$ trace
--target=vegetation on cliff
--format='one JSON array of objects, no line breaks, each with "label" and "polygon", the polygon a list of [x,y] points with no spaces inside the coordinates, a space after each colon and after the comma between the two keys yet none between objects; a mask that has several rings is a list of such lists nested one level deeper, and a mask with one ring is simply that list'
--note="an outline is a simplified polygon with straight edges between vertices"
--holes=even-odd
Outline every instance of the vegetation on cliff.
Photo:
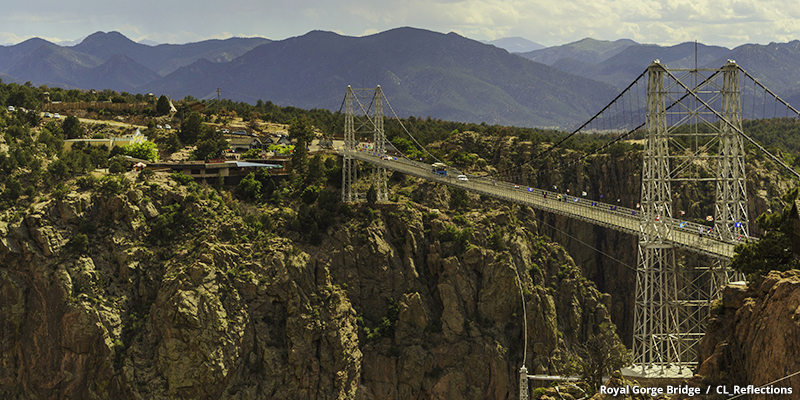
[{"label": "vegetation on cliff", "polygon": [[[336,157],[295,152],[293,174],[279,179],[264,173],[252,173],[235,186],[200,182],[181,174],[95,172],[121,162],[96,148],[76,146],[64,151],[65,130],[79,136],[109,135],[110,127],[73,125],[39,119],[36,113],[18,112],[1,114],[0,173],[3,182],[0,227],[0,320],[9,321],[0,327],[0,394],[7,398],[72,396],[78,398],[353,398],[357,394],[366,398],[506,398],[517,394],[517,368],[524,362],[533,373],[554,374],[581,370],[595,380],[626,355],[611,320],[611,313],[624,314],[632,283],[623,267],[593,269],[601,256],[568,251],[546,236],[560,235],[566,243],[574,240],[555,227],[573,224],[524,208],[392,173],[390,179],[390,203],[341,204],[339,188],[342,167]],[[474,125],[411,118],[403,122],[421,135],[434,154],[467,171],[503,172],[521,184],[554,185],[635,204],[639,188],[635,172],[641,162],[637,144],[618,144],[567,169],[559,160],[601,148],[610,138],[583,135],[531,163],[526,163],[559,136],[544,131]],[[318,116],[335,117],[330,112],[281,109],[293,118],[293,136],[308,138]],[[763,170],[750,176],[754,187],[767,193],[757,207],[772,207],[783,184]],[[627,238],[575,226],[570,229],[605,248],[636,246]],[[675,203],[701,215],[705,210],[692,191],[710,196],[696,187],[683,187]],[[192,136],[191,122],[184,132],[159,142],[163,152]],[[521,299],[525,299],[529,331],[523,332]],[[598,280],[613,297],[601,294],[587,275]],[[522,359],[525,334],[529,338],[528,360]],[[18,85],[14,90],[31,91],[36,89]],[[217,140],[200,132],[196,137]]]},{"label": "vegetation on cliff", "polygon": [[[549,374],[574,372],[580,360],[574,346],[601,334],[618,346],[607,307],[611,297],[599,293],[563,248],[542,235],[533,211],[392,174],[390,203],[342,205],[338,188],[342,167],[334,156],[298,156],[295,172],[282,180],[262,173],[250,175],[235,187],[197,182],[186,175],[145,172],[97,173],[95,168],[115,161],[86,146],[63,151],[63,125],[52,121],[38,127],[22,120],[24,113],[4,114],[4,203],[0,227],[0,317],[5,322],[0,328],[0,394],[5,398],[204,398],[426,398],[438,396],[499,399],[517,395],[517,369],[524,361],[533,372]],[[528,311],[528,332],[523,332],[522,298]],[[81,125],[89,136],[108,128]],[[522,360],[525,334],[529,338],[528,360]]]},{"label": "vegetation on cliff", "polygon": [[781,212],[765,213],[759,216],[756,220],[757,225],[764,232],[757,242],[740,244],[735,249],[736,253],[731,262],[731,267],[745,275],[748,281],[759,283],[771,271],[785,271],[800,268],[800,262],[794,253],[792,239],[796,233],[791,213],[800,192],[799,188],[794,188],[782,197],[785,205]]}]

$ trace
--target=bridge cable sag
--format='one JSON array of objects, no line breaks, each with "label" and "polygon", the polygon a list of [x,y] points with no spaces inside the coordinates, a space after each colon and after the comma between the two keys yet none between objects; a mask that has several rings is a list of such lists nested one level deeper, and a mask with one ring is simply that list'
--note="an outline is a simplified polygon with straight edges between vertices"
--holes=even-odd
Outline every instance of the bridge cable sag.
[{"label": "bridge cable sag", "polygon": [[775,162],[783,167],[796,177],[800,179],[800,173],[787,165],[777,157],[773,155],[762,146],[743,132],[739,127],[734,125],[718,112],[712,108],[696,94],[691,90],[682,82],[675,77],[669,70],[664,69],[665,72],[679,85],[690,94],[706,108],[714,114],[718,119],[726,124],[733,129],[740,135],[763,152]]},{"label": "bridge cable sag", "polygon": [[[594,120],[614,103],[640,79],[645,73],[641,73],[627,88],[602,110],[574,131],[554,145],[545,150],[538,153],[525,162],[510,168],[492,173],[475,176],[478,178],[482,178],[500,175],[512,171],[537,159],[541,162],[541,157],[556,149],[566,141]],[[776,102],[786,106],[787,116],[790,110],[800,117],[800,112],[761,83],[745,70],[740,67],[739,68],[754,84],[753,96],[753,110],[755,109],[756,97],[756,85],[763,90],[762,115],[766,115],[766,94],[772,95]],[[643,127],[646,123],[642,124],[619,136],[610,142],[605,144],[594,151],[581,156],[564,164],[556,164],[564,167],[568,167],[589,157],[623,140]],[[797,177],[800,177],[799,173],[772,154],[742,131],[737,128],[738,133],[771,159]],[[685,89],[685,93],[678,99],[673,101],[665,110],[669,110],[678,105],[682,105],[683,100],[690,96],[699,101],[709,110],[713,111],[708,104],[704,102],[691,90],[676,77],[671,74],[669,75]],[[703,87],[718,75],[720,71],[716,71],[695,87]],[[535,174],[519,174],[518,177],[533,176]],[[723,117],[719,119],[730,125]],[[774,112],[777,119],[777,106]],[[640,92],[636,91],[637,99]]]},{"label": "bridge cable sag", "polygon": [[323,137],[329,137],[332,141],[339,117],[340,116],[342,115],[341,112],[344,107],[346,99],[346,93],[343,97],[342,102],[340,106],[340,109],[334,113],[333,120],[329,125],[329,130],[328,135],[324,135]]},{"label": "bridge cable sag", "polygon": [[[759,388],[764,388],[766,387],[798,375],[800,374],[800,371],[797,371],[793,373],[768,383],[760,386],[757,387]],[[747,396],[751,394],[746,392],[732,397],[727,398],[729,399],[727,400],[734,400],[743,396]]]},{"label": "bridge cable sag", "polygon": [[441,163],[442,161],[429,152],[425,147],[421,145],[413,135],[408,131],[402,122],[400,118],[399,118],[389,102],[387,97],[383,93],[384,100],[398,122],[401,127],[409,137],[413,140],[415,144],[425,152],[428,156]]},{"label": "bridge cable sag", "polygon": [[774,97],[778,101],[785,105],[789,109],[793,111],[796,114],[800,116],[800,112],[769,89],[761,83],[755,78],[745,70],[739,66],[739,70],[745,74],[749,78],[754,82],[754,85],[757,85],[764,89],[765,93],[768,93]]},{"label": "bridge cable sag", "polygon": [[[646,69],[600,111],[572,132],[553,145],[542,151],[530,157],[530,159],[516,166],[492,173],[488,173],[481,175],[476,175],[476,178],[485,178],[500,175],[506,175],[505,173],[509,171],[513,171],[521,167],[530,163],[536,159],[541,160],[541,157],[558,148],[565,142],[571,138],[585,127],[590,124],[604,113],[608,109],[613,106],[618,108],[617,101],[629,91],[634,85],[638,84],[640,79],[647,73]],[[588,154],[594,154],[627,136],[639,129],[643,124],[642,124],[618,138],[611,143],[603,146],[594,152]],[[518,176],[528,176],[531,174],[522,174]],[[607,121],[603,120],[604,127]],[[638,99],[638,89],[636,95]],[[577,161],[573,161],[569,164],[576,162]],[[616,115],[620,114],[617,111]],[[633,108],[631,103],[631,109]]]},{"label": "bridge cable sag", "polygon": [[[564,166],[568,167],[592,155],[597,154],[601,151],[626,138],[646,125],[646,121],[632,129],[626,133],[619,136],[610,142],[600,147],[594,151],[583,155],[574,160],[571,161]],[[685,98],[689,96],[689,93],[685,93],[681,98],[672,102],[669,106],[665,108],[665,111],[669,111],[675,106],[681,103]],[[720,73],[716,71],[708,77],[696,87],[702,87]],[[638,99],[638,90],[636,93]],[[637,105],[639,103],[637,98]]]}]

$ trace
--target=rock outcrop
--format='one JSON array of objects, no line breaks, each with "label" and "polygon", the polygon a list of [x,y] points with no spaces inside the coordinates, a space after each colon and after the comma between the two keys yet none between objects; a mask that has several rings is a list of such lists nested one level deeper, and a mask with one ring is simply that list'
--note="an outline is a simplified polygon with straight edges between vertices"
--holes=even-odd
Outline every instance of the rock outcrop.
[{"label": "rock outcrop", "polygon": [[[690,383],[698,387],[723,385],[728,388],[729,393],[733,393],[733,386],[764,385],[788,376],[800,370],[800,271],[792,270],[784,272],[771,272],[759,285],[745,286],[730,285],[724,289],[722,299],[714,306],[714,313],[709,328],[700,345],[699,357],[702,361]],[[762,395],[758,398],[773,399],[795,398],[800,387],[800,375],[770,385],[775,388],[792,388],[792,395]]]},{"label": "rock outcrop", "polygon": [[[192,184],[184,187],[163,179],[151,184],[120,182],[120,188],[77,192],[38,203],[21,219],[7,217],[0,227],[0,397],[11,399],[299,399],[504,399],[517,396],[517,370],[524,360],[523,297],[527,313],[529,371],[552,374],[569,371],[574,356],[570,347],[593,335],[600,324],[609,322],[608,297],[600,294],[561,247],[538,235],[533,210],[511,206],[446,215],[412,203],[352,207],[313,244],[304,239],[309,233],[288,229],[297,213],[276,207],[261,217],[226,194]],[[256,218],[270,219],[278,229],[266,232],[251,225]]]},{"label": "rock outcrop", "polygon": [[[502,171],[516,183],[549,189],[556,185],[562,191],[570,190],[575,194],[586,191],[589,198],[611,203],[618,199],[623,206],[632,207],[641,200],[641,181],[642,153],[630,145],[625,152],[613,152],[609,150],[590,155],[581,162],[563,162],[577,156],[564,146],[552,152],[553,159],[533,157],[548,146],[546,137],[532,134],[529,141],[519,137],[501,135],[483,135],[473,132],[461,132],[440,143],[441,148],[446,153],[452,151],[463,152],[475,157],[477,167],[488,161],[485,171]],[[609,310],[623,342],[630,347],[632,343],[638,237],[549,213],[537,213],[537,218],[543,222],[538,232],[548,236],[563,246],[583,271],[583,275],[593,281],[601,291],[612,294]],[[750,232],[755,237],[761,235],[755,223],[755,218],[771,209],[779,210],[780,196],[796,185],[760,154],[751,157],[748,153],[747,179]],[[713,182],[680,182],[673,185],[674,214],[684,209],[696,222],[703,222],[706,215],[713,215],[716,189]],[[448,199],[426,193],[418,195],[419,202],[434,207],[445,207]],[[694,255],[689,255],[689,265],[702,265]],[[708,169],[705,173],[712,177],[715,171]],[[545,141],[537,147],[535,143]]]}]

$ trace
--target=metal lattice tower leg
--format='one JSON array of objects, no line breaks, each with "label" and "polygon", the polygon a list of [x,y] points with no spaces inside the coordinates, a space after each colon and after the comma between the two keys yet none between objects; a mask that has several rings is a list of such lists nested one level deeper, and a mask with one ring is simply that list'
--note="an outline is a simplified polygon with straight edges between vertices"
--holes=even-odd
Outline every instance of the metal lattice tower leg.
[{"label": "metal lattice tower leg", "polygon": [[[707,326],[712,301],[719,297],[721,288],[730,281],[731,275],[728,259],[717,259],[698,267],[677,267],[675,250],[666,240],[671,234],[669,228],[660,223],[659,218],[672,216],[671,183],[678,180],[701,181],[696,176],[678,177],[676,170],[671,170],[670,160],[685,157],[669,153],[671,133],[667,123],[666,98],[676,94],[665,87],[665,77],[675,78],[671,90],[682,87],[705,107],[711,107],[697,95],[701,92],[708,99],[721,99],[721,110],[716,121],[704,120],[705,126],[718,126],[716,133],[710,135],[697,131],[707,137],[716,136],[718,147],[717,155],[709,157],[698,152],[683,160],[683,165],[690,165],[694,157],[706,157],[716,163],[716,184],[715,223],[712,235],[718,240],[732,242],[748,237],[749,221],[747,213],[743,138],[737,133],[741,131],[741,93],[738,66],[731,60],[721,69],[723,80],[722,87],[710,85],[691,88],[687,87],[656,61],[648,69],[646,141],[643,166],[642,197],[642,212],[634,323],[634,349],[635,363],[645,374],[664,373],[666,368],[674,367],[683,368],[696,362],[698,346]],[[686,112],[681,119],[692,121],[697,128],[703,114],[716,111],[690,107],[688,102],[670,111],[673,117]],[[698,70],[688,71],[696,76]]]},{"label": "metal lattice tower leg", "polygon": [[355,96],[351,87],[348,85],[345,100],[345,115],[344,138],[342,178],[342,202],[347,203],[358,201],[357,184],[357,168],[358,170],[357,160],[351,154],[357,151],[357,143],[355,138],[354,119],[354,104]]},{"label": "metal lattice tower leg", "polygon": [[669,160],[668,136],[665,105],[664,67],[655,61],[648,69],[646,142],[643,160],[641,204],[642,208],[641,233],[638,248],[638,256],[634,324],[634,362],[644,373],[649,369],[660,366],[664,367],[680,362],[683,345],[679,330],[678,279],[674,248],[666,240],[670,235],[670,227],[662,222],[664,217],[672,217],[672,205]]},{"label": "metal lattice tower leg", "polygon": [[[381,156],[385,155],[385,142],[386,142],[383,119],[383,95],[381,87],[377,86],[374,97],[375,111],[373,119],[374,133],[374,151],[377,155]],[[387,172],[384,166],[374,165],[373,169],[372,182],[377,192],[377,201],[382,202],[388,201]]]},{"label": "metal lattice tower leg", "polygon": [[[739,69],[735,62],[730,61],[721,69],[723,76],[723,84],[720,92],[722,109],[720,113],[726,122],[721,122],[718,134],[718,148],[715,165],[716,169],[715,186],[716,191],[713,235],[718,239],[731,242],[749,237],[749,221],[747,207],[746,180],[744,158],[744,143],[737,130],[741,131],[741,92],[739,80]],[[722,288],[732,280],[734,274],[730,267],[730,260],[717,258],[712,260],[709,265],[686,268],[683,272],[683,284],[679,289],[680,304],[684,314],[681,330],[685,339],[686,347],[682,360],[692,361],[697,359],[699,343],[705,333],[711,313],[712,302],[720,296]]]},{"label": "metal lattice tower leg", "polygon": [[[373,91],[365,89],[352,89],[349,85],[345,98],[345,120],[343,158],[342,202],[355,202],[362,200],[359,196],[357,185],[357,172],[358,168],[357,161],[353,156],[359,150],[356,134],[365,135],[372,134],[374,142],[372,152],[381,157],[385,154],[386,142],[384,127],[383,104],[384,97],[380,85]],[[387,172],[384,166],[374,165],[371,182],[375,187],[378,201],[384,202],[388,201]],[[371,105],[366,106],[359,100],[359,96],[365,97],[372,93]]]},{"label": "metal lattice tower leg", "polygon": [[744,156],[744,141],[735,129],[742,130],[741,119],[741,91],[739,81],[739,68],[735,62],[729,61],[722,69],[724,77],[722,100],[723,109],[721,114],[731,124],[722,124],[720,134],[717,168],[716,187],[715,222],[715,232],[721,239],[732,241],[749,236],[749,224],[747,208],[746,178]]},{"label": "metal lattice tower leg", "polygon": [[[743,140],[736,130],[741,131],[741,92],[739,80],[739,69],[735,62],[729,61],[723,68],[722,107],[721,114],[728,123],[721,123],[719,134],[718,154],[716,165],[716,190],[714,234],[719,239],[731,242],[749,237],[749,221],[747,207],[746,181]],[[720,296],[722,288],[732,280],[734,274],[730,267],[730,259],[713,259],[710,268],[697,267],[688,280],[690,284],[685,288],[687,317],[685,321],[685,329],[688,343],[692,349],[688,356],[697,356],[697,347],[705,331],[711,312],[712,302]]]}]

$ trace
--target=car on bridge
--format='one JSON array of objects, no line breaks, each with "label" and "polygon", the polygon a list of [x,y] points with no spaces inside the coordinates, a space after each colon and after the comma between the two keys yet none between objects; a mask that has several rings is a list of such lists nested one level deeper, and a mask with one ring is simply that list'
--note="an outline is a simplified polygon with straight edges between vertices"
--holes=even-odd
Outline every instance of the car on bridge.
[{"label": "car on bridge", "polygon": [[432,165],[432,172],[437,175],[447,176],[447,165],[443,163],[435,163],[433,164]]}]

